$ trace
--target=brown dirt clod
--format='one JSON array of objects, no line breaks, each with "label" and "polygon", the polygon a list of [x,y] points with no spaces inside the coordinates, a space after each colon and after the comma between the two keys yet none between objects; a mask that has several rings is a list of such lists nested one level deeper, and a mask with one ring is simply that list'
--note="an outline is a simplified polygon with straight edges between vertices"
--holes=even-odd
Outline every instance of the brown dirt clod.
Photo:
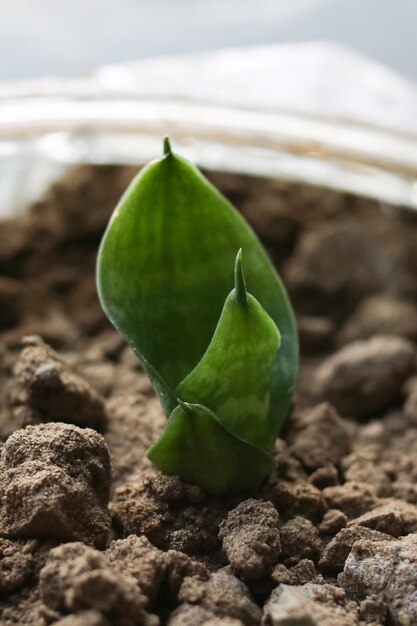
[{"label": "brown dirt clod", "polygon": [[286,565],[290,564],[293,565],[302,559],[308,559],[316,561],[320,552],[321,544],[318,530],[314,524],[309,520],[300,516],[291,519],[282,526],[280,531],[282,550],[282,557],[285,561]]},{"label": "brown dirt clod", "polygon": [[43,420],[63,421],[83,426],[89,426],[97,428],[103,428],[106,421],[106,414],[104,402],[91,385],[71,370],[57,354],[54,350],[37,337],[26,337],[23,341],[24,347],[15,365],[15,374],[17,382],[21,386],[22,402],[39,412]]},{"label": "brown dirt clod", "polygon": [[412,534],[395,541],[382,541],[377,543],[364,539],[355,543],[349,556],[346,561],[340,580],[349,595],[357,599],[363,599],[367,596],[377,597],[386,604],[389,617],[389,623],[398,626],[417,623],[417,604],[416,600],[417,578],[417,535]]},{"label": "brown dirt clod", "polygon": [[302,586],[289,586],[283,583],[276,588],[265,606],[262,626],[359,626],[359,621],[355,611],[349,605],[341,590],[331,585],[320,586],[313,583],[308,583]]},{"label": "brown dirt clod", "polygon": [[264,502],[260,500],[249,499],[243,502],[230,512],[220,525],[219,537],[223,542],[223,548],[233,569],[244,579],[255,580],[269,574],[273,566],[277,561],[281,551],[280,536],[278,527],[279,521],[279,516],[276,510],[270,502]]},{"label": "brown dirt clod", "polygon": [[413,340],[417,340],[417,309],[413,303],[390,294],[383,293],[368,297],[360,303],[339,333],[338,340],[340,344],[347,344],[353,341],[367,339],[375,335],[393,335]]},{"label": "brown dirt clod", "polygon": [[359,540],[365,539],[371,542],[377,542],[391,540],[390,536],[368,528],[359,526],[353,526],[348,528],[344,528],[335,535],[327,545],[322,553],[319,563],[320,570],[326,573],[338,573],[342,571],[346,560],[350,553],[355,542]]},{"label": "brown dirt clod", "polygon": [[147,600],[142,593],[134,578],[128,574],[112,568],[107,558],[100,552],[81,543],[67,543],[51,550],[47,563],[40,573],[40,587],[43,601],[47,607],[63,615],[85,611],[95,611],[107,619],[115,626],[158,626],[160,620],[145,611]]},{"label": "brown dirt clod", "polygon": [[337,465],[342,457],[350,452],[352,441],[352,427],[348,422],[340,417],[332,406],[326,403],[322,403],[311,410],[293,416],[288,436],[291,452],[307,469],[312,470],[331,464]]},{"label": "brown dirt clod", "polygon": [[186,577],[179,591],[179,599],[183,602],[192,605],[196,605],[211,612],[216,616],[220,618],[226,617],[238,619],[246,626],[255,626],[259,624],[261,613],[259,608],[250,597],[248,590],[244,583],[235,577],[227,567],[210,575],[206,582],[197,577]]},{"label": "brown dirt clod", "polygon": [[356,341],[346,346],[323,362],[317,371],[315,377],[316,389],[318,396],[332,403],[342,415],[361,416],[380,411],[396,400],[401,394],[402,386],[406,379],[413,372],[415,365],[415,348],[411,342],[403,338],[390,336],[376,336],[365,341]]},{"label": "brown dirt clod", "polygon": [[106,543],[110,527],[110,516],[107,510],[111,476],[109,453],[101,435],[90,429],[81,429],[73,425],[49,423],[20,429],[8,438],[0,453],[0,536],[12,539],[25,538],[42,538],[79,539],[93,544],[102,545]]}]

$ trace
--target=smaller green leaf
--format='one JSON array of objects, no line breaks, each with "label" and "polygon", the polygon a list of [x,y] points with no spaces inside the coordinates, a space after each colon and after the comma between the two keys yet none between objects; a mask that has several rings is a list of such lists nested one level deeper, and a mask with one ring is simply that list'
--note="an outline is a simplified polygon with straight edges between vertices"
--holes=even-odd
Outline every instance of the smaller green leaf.
[{"label": "smaller green leaf", "polygon": [[220,496],[241,491],[258,489],[265,477],[274,467],[273,457],[238,439],[224,428],[214,413],[202,405],[184,403],[178,399],[180,404],[171,414],[160,437],[148,451],[147,456],[155,466],[165,473],[180,476],[184,481],[198,484],[210,494]]},{"label": "smaller green leaf", "polygon": [[227,297],[219,320],[212,339],[205,353],[198,364],[178,386],[176,392],[177,396],[188,402],[206,406],[215,414],[226,429],[240,439],[269,452],[271,427],[268,419],[270,404],[270,393],[272,369],[280,343],[280,334],[275,323],[257,300],[246,291],[245,281],[242,266],[242,251],[238,252],[235,265],[235,287]]}]

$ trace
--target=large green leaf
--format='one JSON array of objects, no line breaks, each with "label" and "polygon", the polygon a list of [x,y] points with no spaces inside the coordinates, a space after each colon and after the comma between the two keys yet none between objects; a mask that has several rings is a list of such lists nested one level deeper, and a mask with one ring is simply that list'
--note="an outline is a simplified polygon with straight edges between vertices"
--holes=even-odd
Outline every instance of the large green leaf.
[{"label": "large green leaf", "polygon": [[[176,397],[181,389],[190,391],[188,375],[200,379],[203,356],[210,359],[214,348],[211,342],[225,301],[233,283],[233,268],[236,252],[242,247],[245,260],[245,272],[248,290],[269,315],[281,332],[281,347],[274,358],[271,372],[267,415],[258,425],[263,434],[254,436],[257,445],[269,452],[290,406],[298,364],[298,347],[293,313],[283,286],[255,234],[227,200],[186,160],[172,153],[167,143],[165,157],[146,166],[131,184],[116,209],[101,244],[97,267],[98,289],[102,305],[109,318],[125,337],[149,374],[168,417],[177,406]],[[227,404],[217,401],[216,411],[221,409],[221,424],[227,421]],[[245,386],[243,380],[234,384],[236,393]],[[236,431],[235,419],[231,417],[229,427]],[[256,346],[254,341],[251,347],[256,361]],[[250,342],[251,335],[248,329],[245,341]],[[256,426],[247,430],[253,434]],[[221,380],[221,371],[216,380]]]}]

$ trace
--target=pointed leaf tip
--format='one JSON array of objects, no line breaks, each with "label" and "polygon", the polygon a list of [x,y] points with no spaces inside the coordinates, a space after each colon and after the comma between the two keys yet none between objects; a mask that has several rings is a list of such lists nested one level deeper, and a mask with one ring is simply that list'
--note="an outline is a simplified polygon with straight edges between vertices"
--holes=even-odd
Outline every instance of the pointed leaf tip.
[{"label": "pointed leaf tip", "polygon": [[168,156],[172,154],[172,151],[170,141],[168,136],[165,136],[163,142],[163,148],[164,156]]},{"label": "pointed leaf tip", "polygon": [[179,398],[177,398],[178,405],[182,408],[185,414],[186,415],[190,415],[192,414],[192,410],[189,404],[183,401]]},{"label": "pointed leaf tip", "polygon": [[246,306],[247,304],[247,296],[246,285],[243,271],[242,254],[242,249],[240,249],[237,254],[235,264],[235,290],[237,299],[239,303]]}]

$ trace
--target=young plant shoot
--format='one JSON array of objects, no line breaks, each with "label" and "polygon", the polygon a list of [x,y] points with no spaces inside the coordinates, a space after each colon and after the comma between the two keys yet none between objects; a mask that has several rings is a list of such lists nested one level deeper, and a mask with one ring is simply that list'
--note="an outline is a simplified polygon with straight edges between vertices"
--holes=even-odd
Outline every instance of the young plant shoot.
[{"label": "young plant shoot", "polygon": [[290,407],[298,366],[298,344],[293,312],[284,287],[256,236],[240,215],[191,163],[171,151],[169,140],[164,139],[164,157],[147,165],[131,183],[113,214],[100,247],[97,266],[98,292],[103,309],[112,323],[124,336],[138,357],[151,380],[168,420],[159,438],[148,451],[148,457],[158,469],[200,486],[209,493],[220,496],[258,488],[274,466],[272,454],[274,442]]}]

